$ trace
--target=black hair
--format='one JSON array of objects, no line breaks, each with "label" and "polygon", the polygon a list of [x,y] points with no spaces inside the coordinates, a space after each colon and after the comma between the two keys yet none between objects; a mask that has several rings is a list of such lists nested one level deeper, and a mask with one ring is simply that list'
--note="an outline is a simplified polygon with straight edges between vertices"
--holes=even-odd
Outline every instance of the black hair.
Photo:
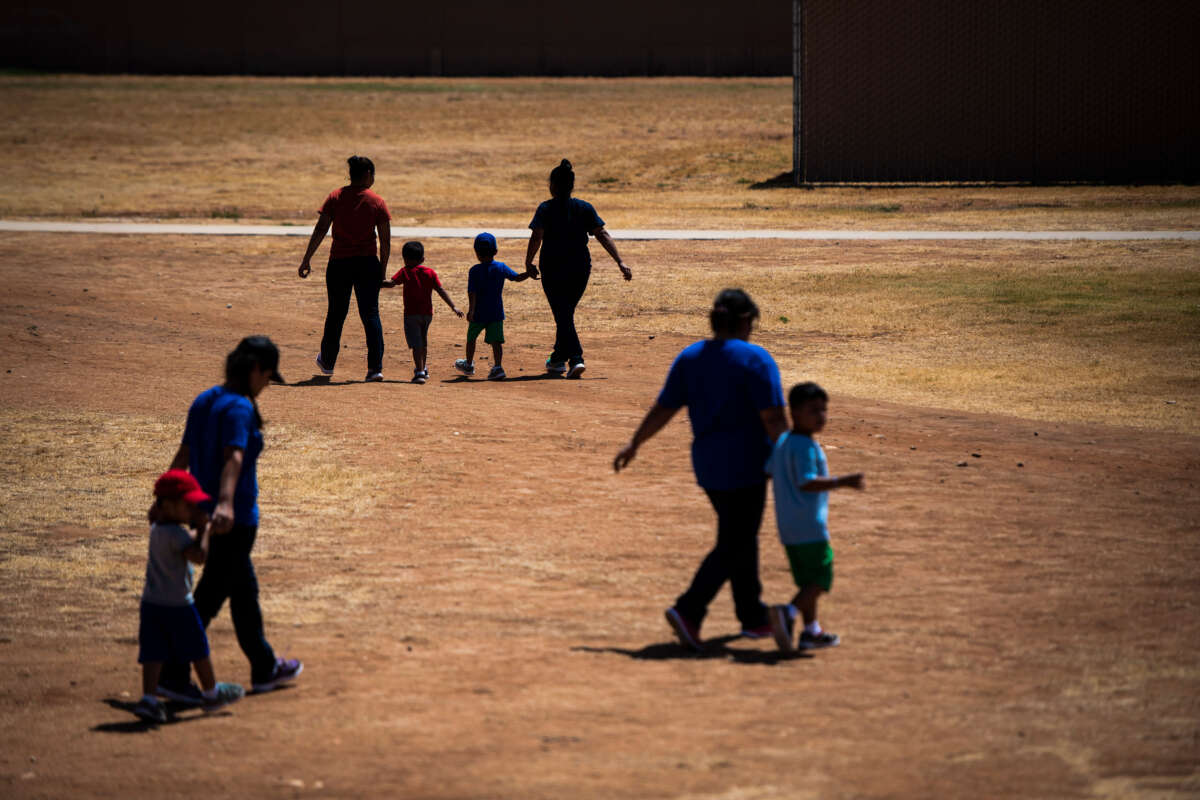
[{"label": "black hair", "polygon": [[789,406],[794,407],[801,406],[813,400],[820,400],[828,402],[828,395],[824,389],[814,382],[809,381],[795,384],[790,391],[788,397]]},{"label": "black hair", "polygon": [[371,159],[363,156],[353,155],[347,161],[349,169],[349,174],[351,181],[355,181],[369,173],[375,173],[375,167]]},{"label": "black hair", "polygon": [[264,424],[255,399],[250,392],[249,374],[254,367],[268,367],[274,371],[278,365],[278,349],[266,336],[251,336],[243,339],[234,350],[228,354],[225,365],[225,387],[250,399],[254,410],[254,424],[257,429],[261,429]]},{"label": "black hair", "polygon": [[719,335],[731,335],[737,332],[740,322],[747,319],[751,320],[759,318],[759,310],[748,294],[742,289],[731,288],[721,291],[715,299],[713,307],[710,313],[710,320],[713,332]]},{"label": "black hair", "polygon": [[564,200],[570,198],[574,188],[575,180],[575,175],[570,161],[564,158],[550,173],[549,179],[551,192],[555,198]]},{"label": "black hair", "polygon": [[420,261],[424,259],[424,251],[423,244],[418,241],[409,241],[404,243],[401,250],[402,258],[408,260],[415,260]]}]

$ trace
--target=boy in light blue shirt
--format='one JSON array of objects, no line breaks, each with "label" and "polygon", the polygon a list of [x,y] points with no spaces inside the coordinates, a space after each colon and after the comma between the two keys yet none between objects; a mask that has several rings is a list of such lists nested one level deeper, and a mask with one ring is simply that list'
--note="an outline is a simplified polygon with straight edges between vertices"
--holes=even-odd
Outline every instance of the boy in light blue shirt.
[{"label": "boy in light blue shirt", "polygon": [[813,436],[826,425],[828,394],[816,383],[807,382],[794,385],[787,397],[794,427],[777,440],[764,470],[773,478],[777,525],[798,591],[790,605],[771,606],[768,615],[772,633],[781,651],[791,651],[793,626],[797,611],[805,624],[796,646],[801,650],[836,646],[841,640],[836,634],[823,630],[817,619],[817,604],[820,594],[831,590],[833,578],[833,554],[827,525],[828,491],[843,487],[864,489],[863,473],[830,477],[824,452]]}]

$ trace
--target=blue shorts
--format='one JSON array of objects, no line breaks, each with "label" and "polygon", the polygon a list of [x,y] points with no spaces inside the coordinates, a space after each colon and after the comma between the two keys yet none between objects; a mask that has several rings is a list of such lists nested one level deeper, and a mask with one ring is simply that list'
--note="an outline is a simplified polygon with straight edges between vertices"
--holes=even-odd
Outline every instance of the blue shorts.
[{"label": "blue shorts", "polygon": [[191,663],[209,657],[210,651],[204,627],[196,607],[192,604],[184,606],[165,606],[142,602],[140,612],[138,663],[171,662],[182,662]]}]

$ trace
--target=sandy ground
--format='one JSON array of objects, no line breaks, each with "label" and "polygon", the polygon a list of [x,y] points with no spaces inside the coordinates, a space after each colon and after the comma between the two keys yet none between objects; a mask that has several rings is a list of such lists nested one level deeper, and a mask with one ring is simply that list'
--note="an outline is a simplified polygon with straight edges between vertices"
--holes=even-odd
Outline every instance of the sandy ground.
[{"label": "sandy ground", "polygon": [[[614,476],[609,463],[651,401],[674,354],[693,337],[682,332],[634,333],[645,317],[583,330],[590,368],[581,382],[544,378],[539,368],[553,334],[534,284],[511,285],[507,383],[459,380],[450,369],[463,326],[439,308],[433,326],[429,385],[410,385],[397,295],[384,307],[387,382],[365,385],[361,332],[352,316],[334,380],[310,379],[323,307],[320,281],[271,283],[195,240],[164,238],[137,258],[104,258],[111,244],[80,236],[4,260],[0,342],[0,476],[10,492],[0,538],[0,794],[6,797],[180,796],[482,798],[1168,798],[1200,796],[1200,491],[1200,436],[1087,423],[1067,424],[835,395],[824,441],[834,471],[864,470],[869,491],[835,494],[830,506],[838,580],[820,615],[845,643],[811,657],[779,655],[771,643],[739,639],[727,590],[717,597],[704,631],[709,649],[699,658],[677,646],[661,617],[712,542],[713,516],[689,472],[687,423],[677,420],[645,448],[628,472]],[[281,653],[304,659],[306,671],[291,689],[248,699],[211,718],[183,710],[170,725],[146,727],[124,709],[137,697],[136,630],[150,481],[168,463],[191,397],[217,380],[224,352],[248,332],[269,332],[282,347],[288,385],[269,388],[261,399],[268,446],[260,463],[264,517],[256,552],[270,639]],[[783,601],[793,589],[769,514],[760,539],[766,600]],[[219,678],[249,680],[226,613],[210,629]]]}]

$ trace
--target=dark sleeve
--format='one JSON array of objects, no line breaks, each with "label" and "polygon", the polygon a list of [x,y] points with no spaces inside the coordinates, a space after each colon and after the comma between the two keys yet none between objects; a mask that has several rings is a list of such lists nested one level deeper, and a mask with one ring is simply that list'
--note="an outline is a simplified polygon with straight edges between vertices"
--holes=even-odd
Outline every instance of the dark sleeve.
[{"label": "dark sleeve", "polygon": [[537,208],[533,218],[529,225],[529,229],[545,229],[545,219],[544,210],[546,203],[541,203]]},{"label": "dark sleeve", "polygon": [[222,428],[222,447],[233,447],[245,450],[254,430],[254,417],[253,408],[249,400],[232,404],[225,410]]},{"label": "dark sleeve", "polygon": [[752,362],[749,383],[752,399],[756,409],[760,411],[785,405],[780,374],[777,366],[770,354],[763,350],[759,357]]},{"label": "dark sleeve", "polygon": [[668,408],[677,409],[687,405],[687,362],[682,352],[676,358],[671,367],[663,387],[656,401],[658,405]]},{"label": "dark sleeve", "polygon": [[467,289],[468,293],[478,293],[478,271],[474,268],[472,268],[469,273],[468,278],[468,285]]},{"label": "dark sleeve", "polygon": [[584,202],[585,212],[584,217],[585,227],[589,234],[593,231],[604,226],[604,222],[599,216],[594,207],[589,203]]},{"label": "dark sleeve", "polygon": [[505,264],[502,264],[503,269],[502,272],[506,280],[515,280],[519,278],[521,274],[519,274]]}]

